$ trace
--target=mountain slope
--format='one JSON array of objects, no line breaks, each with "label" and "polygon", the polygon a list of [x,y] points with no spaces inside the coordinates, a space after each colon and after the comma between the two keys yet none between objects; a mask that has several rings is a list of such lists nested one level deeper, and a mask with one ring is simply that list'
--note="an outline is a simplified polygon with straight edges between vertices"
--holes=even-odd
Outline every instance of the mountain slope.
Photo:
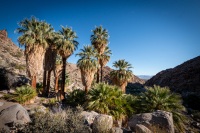
[{"label": "mountain slope", "polygon": [[200,56],[196,57],[183,63],[179,65],[174,68],[165,70],[160,72],[154,76],[149,80],[145,83],[145,85],[150,86],[154,85],[154,84],[162,86],[167,86],[171,88],[171,90],[178,92],[184,93],[185,92],[197,92],[200,94]]}]

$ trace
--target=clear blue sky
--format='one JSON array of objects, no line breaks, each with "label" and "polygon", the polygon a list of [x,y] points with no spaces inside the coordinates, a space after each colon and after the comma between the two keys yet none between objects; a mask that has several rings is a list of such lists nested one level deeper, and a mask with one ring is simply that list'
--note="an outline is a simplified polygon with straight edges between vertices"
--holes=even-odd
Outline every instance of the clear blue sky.
[{"label": "clear blue sky", "polygon": [[[14,30],[18,27],[17,23],[25,18],[29,18],[33,15],[41,20],[45,20],[53,26],[56,31],[59,31],[61,25],[66,26],[66,25],[71,27],[76,31],[79,38],[76,40],[80,43],[79,48],[75,53],[79,52],[79,49],[83,47],[83,45],[90,44],[90,35],[92,34],[91,30],[97,26],[101,25],[108,30],[110,35],[109,44],[113,54],[109,63],[107,65],[111,67],[113,62],[119,59],[124,59],[130,62],[134,68],[133,69],[133,73],[137,75],[145,74],[146,75],[153,75],[162,70],[174,67],[189,59],[193,58],[200,55],[200,0],[90,0],[42,0],[0,0],[1,5],[0,20],[0,29],[7,29],[9,36],[16,45],[17,43],[18,34],[14,33]],[[68,60],[68,62],[76,63],[78,58],[73,55]]]}]

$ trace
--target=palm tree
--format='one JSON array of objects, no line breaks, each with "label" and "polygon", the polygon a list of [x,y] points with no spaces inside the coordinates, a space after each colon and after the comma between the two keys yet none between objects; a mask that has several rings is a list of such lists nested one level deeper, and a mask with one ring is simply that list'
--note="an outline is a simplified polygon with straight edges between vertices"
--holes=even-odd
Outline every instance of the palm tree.
[{"label": "palm tree", "polygon": [[30,19],[26,19],[22,20],[19,24],[19,28],[17,28],[16,32],[22,35],[18,38],[18,42],[21,43],[19,44],[25,46],[25,52],[27,69],[27,73],[28,75],[31,79],[31,84],[33,88],[36,88],[36,76],[37,76],[42,73],[43,69],[43,65],[44,55],[45,51],[48,46],[47,38],[49,38],[49,36],[53,29],[50,24],[47,23],[43,21],[40,21],[34,17],[33,17],[29,20]]},{"label": "palm tree", "polygon": [[103,68],[107,63],[110,59],[110,55],[112,54],[111,51],[108,46],[104,49],[106,50],[100,55],[99,56],[99,62],[101,70],[101,82],[103,82]]},{"label": "palm tree", "polygon": [[66,62],[68,58],[69,57],[70,57],[77,48],[78,47],[78,43],[75,39],[77,38],[76,32],[74,32],[71,28],[67,27],[62,27],[62,30],[58,33],[61,35],[57,38],[56,43],[57,41],[57,49],[59,53],[62,58],[63,65],[62,72],[62,79],[61,94],[61,98],[62,100],[65,96],[64,95],[65,82],[66,68]]},{"label": "palm tree", "polygon": [[[103,54],[106,47],[108,43],[108,37],[109,39],[108,32],[108,31],[101,26],[97,27],[92,31],[93,33],[90,38],[92,44],[98,53],[99,55]],[[97,84],[99,81],[99,67],[97,70]]]},{"label": "palm tree", "polygon": [[81,57],[80,58],[77,63],[77,66],[80,68],[81,72],[82,82],[85,87],[85,91],[87,94],[89,89],[90,89],[92,82],[94,78],[94,74],[96,73],[97,69],[98,63],[95,57],[95,52],[93,48],[94,47],[87,45],[89,46],[84,46],[84,48],[80,50],[82,51],[77,54],[77,55]]},{"label": "palm tree", "polygon": [[180,132],[184,132],[185,125],[183,124],[187,121],[186,120],[183,114],[181,113],[186,110],[182,104],[181,96],[179,94],[171,93],[169,88],[167,87],[162,87],[154,85],[153,87],[147,87],[147,91],[143,93],[139,96],[138,101],[139,113],[144,112],[152,112],[158,110],[162,110],[170,112],[173,114],[173,119],[176,129]]},{"label": "palm tree", "polygon": [[131,63],[130,65],[127,61],[123,60],[117,60],[119,61],[115,61],[113,64],[113,66],[118,70],[114,70],[110,72],[110,76],[113,83],[114,84],[118,86],[123,90],[121,91],[125,93],[125,89],[129,80],[133,77],[132,71],[129,69],[132,68]]}]

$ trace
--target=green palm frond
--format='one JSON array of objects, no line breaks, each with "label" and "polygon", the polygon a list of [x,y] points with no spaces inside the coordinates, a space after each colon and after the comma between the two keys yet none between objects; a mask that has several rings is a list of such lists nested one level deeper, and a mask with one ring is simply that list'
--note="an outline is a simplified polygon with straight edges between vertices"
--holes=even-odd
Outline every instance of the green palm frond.
[{"label": "green palm frond", "polygon": [[87,102],[87,109],[96,111],[97,112],[104,114],[112,115],[115,119],[119,119],[122,118],[127,115],[128,110],[131,112],[130,110],[132,110],[128,103],[126,102],[126,98],[124,98],[121,90],[116,86],[112,86],[107,84],[101,83],[100,84],[96,84],[89,92],[87,96],[88,101]]},{"label": "green palm frond", "polygon": [[170,92],[170,89],[167,87],[162,87],[154,85],[153,87],[147,87],[147,91],[141,94],[138,99],[139,111],[137,112],[152,112],[158,110],[162,110],[170,112],[173,114],[173,118],[175,126],[177,130],[182,132],[185,127],[184,124],[185,123],[187,122],[185,117],[182,112],[186,110],[182,104],[181,96],[178,94]]}]

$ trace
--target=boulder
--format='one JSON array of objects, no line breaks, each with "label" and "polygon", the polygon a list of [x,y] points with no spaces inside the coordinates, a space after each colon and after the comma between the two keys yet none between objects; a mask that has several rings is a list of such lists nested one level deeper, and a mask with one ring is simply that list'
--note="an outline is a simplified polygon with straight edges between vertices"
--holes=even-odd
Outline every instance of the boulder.
[{"label": "boulder", "polygon": [[[130,130],[136,131],[136,126],[139,131],[143,131],[140,129],[142,129],[146,130],[146,128],[148,129],[153,132],[157,132],[168,133],[174,133],[174,127],[173,123],[172,114],[168,112],[159,110],[156,111],[152,113],[145,113],[133,115],[128,122],[128,126],[132,129]],[[142,127],[144,126],[146,127],[145,129]],[[142,126],[140,125],[144,125]]]},{"label": "boulder", "polygon": [[113,127],[112,129],[112,133],[123,133],[123,130],[121,128],[117,127]]},{"label": "boulder", "polygon": [[96,116],[99,115],[99,114],[93,111],[90,112],[84,111],[82,112],[81,113],[81,114],[83,117],[85,121],[85,124],[89,125],[90,127],[93,122]]},{"label": "boulder", "polygon": [[29,83],[29,79],[23,75],[17,74],[10,71],[4,68],[0,68],[0,82],[1,80],[0,85],[1,86],[0,90],[7,90],[18,87],[24,85],[28,84]]},{"label": "boulder", "polygon": [[97,116],[96,116],[93,123],[92,129],[94,133],[105,133],[103,132],[107,133],[105,132],[110,132],[113,126],[113,120],[112,116],[101,114]]},{"label": "boulder", "polygon": [[11,127],[17,124],[25,124],[31,121],[29,116],[27,110],[21,106],[22,105],[16,103],[8,102],[1,101],[0,112],[0,129],[4,128],[7,129],[11,126]]},{"label": "boulder", "polygon": [[143,125],[139,124],[136,124],[136,133],[152,133],[148,128]]}]

